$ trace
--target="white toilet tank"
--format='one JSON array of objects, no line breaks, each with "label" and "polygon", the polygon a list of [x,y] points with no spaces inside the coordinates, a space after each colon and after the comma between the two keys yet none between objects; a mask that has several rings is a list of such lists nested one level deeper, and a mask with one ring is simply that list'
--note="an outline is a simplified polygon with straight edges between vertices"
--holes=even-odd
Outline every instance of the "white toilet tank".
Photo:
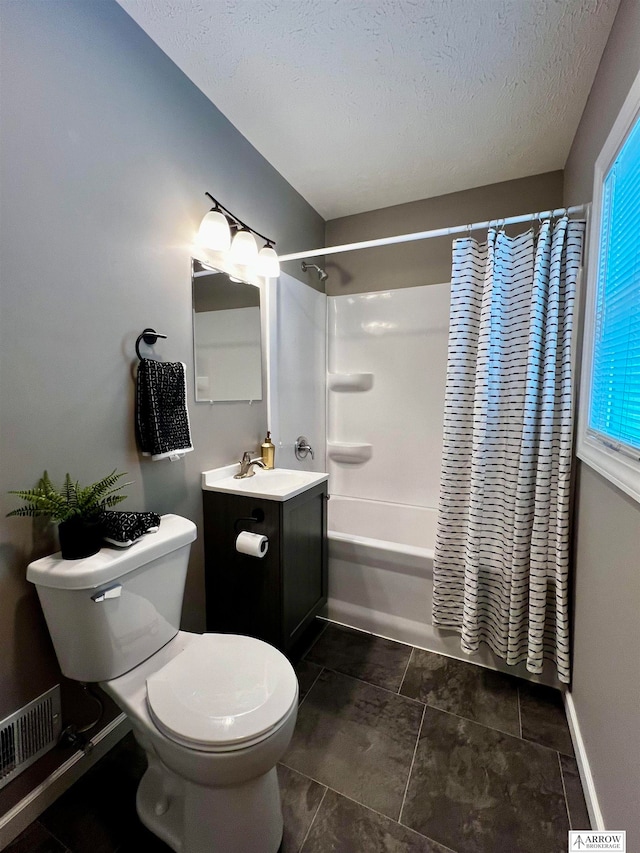
[{"label": "white toilet tank", "polygon": [[86,682],[104,681],[115,678],[134,668],[171,640],[178,633],[191,542],[196,538],[197,530],[193,522],[176,515],[163,515],[158,533],[147,534],[129,548],[104,547],[92,557],[71,561],[62,559],[59,553],[30,563],[26,576],[36,587],[61,670],[70,679]]}]

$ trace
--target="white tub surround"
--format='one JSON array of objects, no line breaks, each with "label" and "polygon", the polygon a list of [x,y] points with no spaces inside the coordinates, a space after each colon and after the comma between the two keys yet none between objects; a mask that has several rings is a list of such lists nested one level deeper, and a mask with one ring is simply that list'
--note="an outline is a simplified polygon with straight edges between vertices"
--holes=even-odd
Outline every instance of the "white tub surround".
[{"label": "white tub surround", "polygon": [[430,508],[437,506],[440,473],[449,312],[449,284],[445,284],[328,298],[329,367],[328,386],[328,467],[332,494]]},{"label": "white tub surround", "polygon": [[433,587],[433,548],[435,536],[436,510],[386,502],[347,498],[333,495],[328,505],[329,539],[329,595],[326,616],[333,621],[444,655],[554,686],[559,686],[551,662],[547,662],[541,676],[533,676],[525,670],[524,663],[514,667],[506,665],[483,644],[478,652],[468,656],[461,652],[459,633],[433,627],[430,619]]},{"label": "white tub surround", "polygon": [[373,386],[373,374],[362,372],[360,373],[328,373],[327,380],[327,385],[329,390],[339,392],[360,392],[370,390]]},{"label": "white tub surround", "polygon": [[430,640],[425,615],[430,613],[432,582],[433,543],[435,528],[435,512],[428,509],[332,496],[328,508],[329,540],[329,598],[327,612],[330,619],[416,645],[425,646]]},{"label": "white tub surround", "polygon": [[[283,272],[277,281],[270,282],[269,295],[269,426],[276,449],[275,467],[321,472],[326,470],[326,330],[327,296],[302,283]],[[295,441],[300,434],[306,436],[315,453],[299,461],[295,455]]]},{"label": "white tub surround", "polygon": [[329,460],[344,464],[358,464],[367,462],[371,459],[373,452],[373,448],[371,444],[362,442],[345,442],[327,441],[327,455]]},{"label": "white tub surround", "polygon": [[329,298],[328,444],[327,451],[332,496],[329,506],[329,618],[416,645],[431,647],[434,643],[430,626],[433,550],[441,455],[450,287],[446,284]]}]

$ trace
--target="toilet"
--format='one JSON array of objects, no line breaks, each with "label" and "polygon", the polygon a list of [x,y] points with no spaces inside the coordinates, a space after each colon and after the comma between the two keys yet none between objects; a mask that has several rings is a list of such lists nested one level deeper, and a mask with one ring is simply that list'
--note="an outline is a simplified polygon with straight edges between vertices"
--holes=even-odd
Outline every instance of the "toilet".
[{"label": "toilet", "polygon": [[128,717],[137,740],[147,754],[148,766],[137,791],[136,808],[143,823],[176,852],[194,853],[276,853],[282,841],[283,824],[276,766],[290,742],[297,716],[298,682],[288,659],[272,646],[251,637],[226,634],[193,634],[178,630],[189,554],[197,533],[194,523],[175,515],[164,515],[158,533],[148,534],[128,549],[104,548],[92,557],[68,562],[56,554],[29,564],[27,577],[36,587],[63,675],[80,682],[98,682]]}]

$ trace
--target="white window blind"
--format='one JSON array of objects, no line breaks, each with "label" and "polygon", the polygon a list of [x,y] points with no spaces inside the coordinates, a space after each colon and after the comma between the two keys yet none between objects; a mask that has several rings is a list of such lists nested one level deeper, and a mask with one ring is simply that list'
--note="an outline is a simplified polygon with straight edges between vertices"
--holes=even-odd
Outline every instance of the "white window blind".
[{"label": "white window blind", "polygon": [[637,119],[603,181],[599,258],[597,274],[589,420],[589,432],[609,447],[640,460],[640,119]]}]

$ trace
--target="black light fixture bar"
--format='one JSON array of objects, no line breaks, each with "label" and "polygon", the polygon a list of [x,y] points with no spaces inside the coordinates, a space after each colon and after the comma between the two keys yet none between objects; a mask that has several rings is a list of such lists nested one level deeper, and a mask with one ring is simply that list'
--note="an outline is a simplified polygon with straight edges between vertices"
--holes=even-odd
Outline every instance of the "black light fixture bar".
[{"label": "black light fixture bar", "polygon": [[208,192],[204,193],[214,204],[216,209],[220,209],[232,220],[234,225],[239,226],[243,229],[251,232],[265,241],[268,245],[272,247],[276,245],[276,241],[267,237],[249,226],[236,216],[216,199]]}]

